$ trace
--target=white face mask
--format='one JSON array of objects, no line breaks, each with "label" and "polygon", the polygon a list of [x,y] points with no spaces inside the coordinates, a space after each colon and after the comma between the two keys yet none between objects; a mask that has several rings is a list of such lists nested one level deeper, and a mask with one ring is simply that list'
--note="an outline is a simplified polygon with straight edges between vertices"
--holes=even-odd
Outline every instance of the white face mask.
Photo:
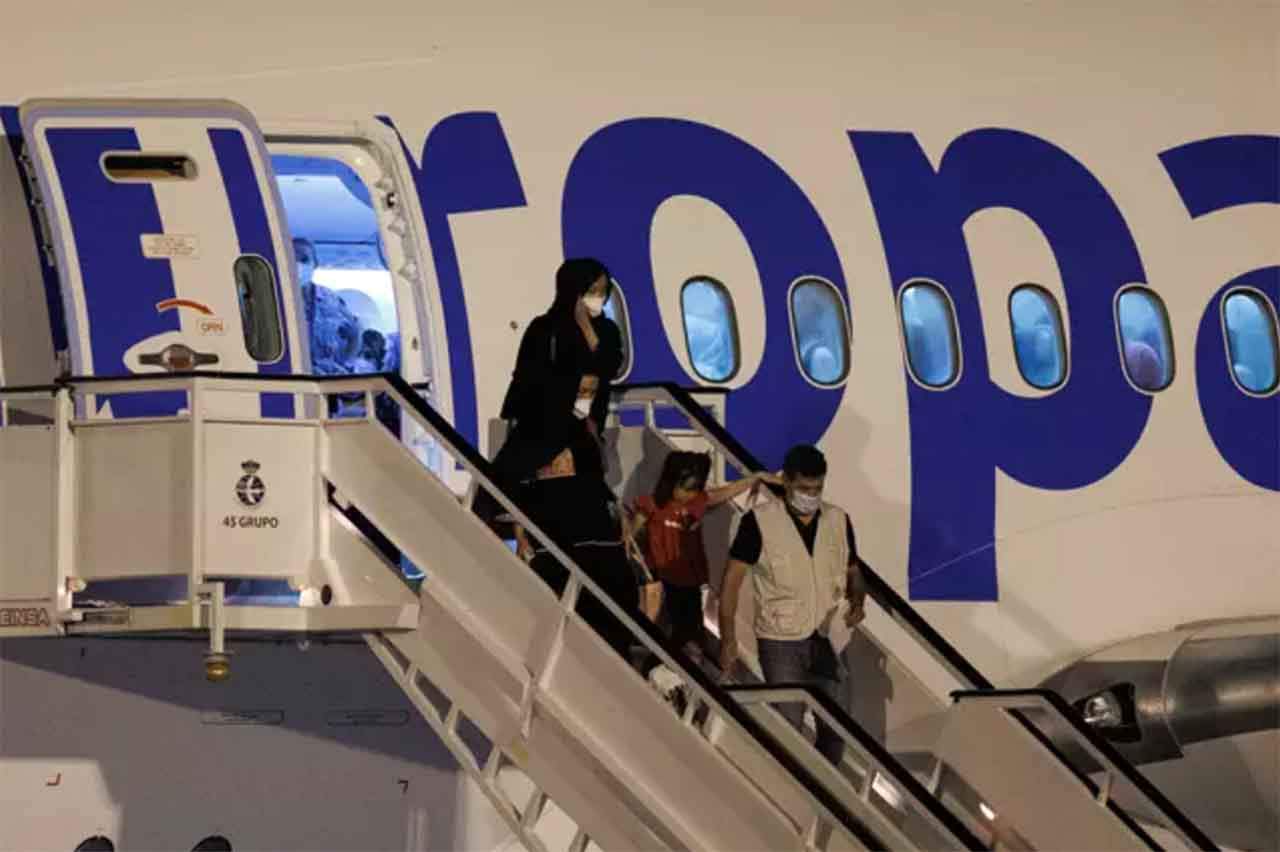
[{"label": "white face mask", "polygon": [[604,296],[585,296],[583,300],[584,305],[591,316],[596,317],[600,316],[603,312],[605,300]]},{"label": "white face mask", "polygon": [[794,492],[789,496],[789,504],[799,515],[809,515],[818,511],[821,505],[821,496]]},{"label": "white face mask", "polygon": [[578,397],[575,402],[573,411],[575,416],[579,419],[586,419],[590,414],[592,405],[594,401],[594,397],[584,398]]}]

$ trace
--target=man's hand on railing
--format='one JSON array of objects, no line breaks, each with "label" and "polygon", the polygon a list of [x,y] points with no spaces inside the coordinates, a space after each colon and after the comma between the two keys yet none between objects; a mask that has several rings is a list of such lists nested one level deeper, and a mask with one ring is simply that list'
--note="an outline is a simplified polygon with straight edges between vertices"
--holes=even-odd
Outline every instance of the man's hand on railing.
[{"label": "man's hand on railing", "polygon": [[736,637],[721,635],[719,659],[718,661],[720,672],[718,680],[721,685],[732,682],[739,658],[739,651]]}]

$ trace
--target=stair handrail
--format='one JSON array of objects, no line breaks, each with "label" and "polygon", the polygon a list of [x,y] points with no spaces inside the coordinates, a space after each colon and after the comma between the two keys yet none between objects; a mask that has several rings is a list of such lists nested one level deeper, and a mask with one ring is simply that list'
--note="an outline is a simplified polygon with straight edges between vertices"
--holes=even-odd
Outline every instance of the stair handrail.
[{"label": "stair handrail", "polygon": [[27,400],[41,400],[47,397],[52,398],[63,388],[56,384],[46,384],[44,385],[0,386],[0,428],[6,428],[10,426],[9,419],[9,407],[12,403]]},{"label": "stair handrail", "polygon": [[[1086,768],[1076,766],[1022,710],[1030,709],[1046,713],[1065,724],[1085,746],[1086,753],[1106,771],[1118,774],[1154,807],[1182,840],[1197,849],[1216,852],[1219,846],[1177,807],[1157,786],[1139,772],[1115,747],[1082,719],[1058,692],[1042,688],[957,690],[950,693],[955,702],[995,702],[1026,729],[1047,749],[1054,753],[1092,793],[1098,794],[1098,786],[1088,777]],[[1108,799],[1108,805],[1127,823],[1132,819]],[[1135,830],[1145,835],[1139,828],[1130,824]]]},{"label": "stair handrail", "polygon": [[[864,559],[858,558],[872,598],[966,688],[951,693],[956,700],[985,696],[1041,695],[1063,717],[1075,732],[1108,759],[1129,782],[1154,805],[1186,841],[1203,850],[1219,849],[1210,838],[1122,755],[1073,712],[1063,697],[1050,690],[999,690],[954,646],[939,633],[890,585]],[[750,473],[767,470],[760,461],[698,403],[692,393],[729,392],[719,388],[687,388],[671,382],[617,384],[613,390],[623,398],[630,390],[658,390],[692,423],[697,431],[740,470]],[[1078,774],[1067,758],[1027,720],[1015,714],[1026,728],[1043,741],[1058,760]],[[1141,837],[1146,835],[1141,829],[1131,825]],[[776,494],[782,489],[769,486]]]},{"label": "stair handrail", "polygon": [[[906,630],[945,668],[967,689],[991,689],[994,684],[982,674],[975,665],[925,620],[908,602],[863,559],[858,557],[868,588],[868,593],[892,619]],[[746,473],[764,472],[766,468],[726,427],[709,415],[693,396],[693,392],[729,392],[725,389],[686,388],[671,382],[619,384],[614,389],[624,401],[628,390],[658,390],[666,396],[672,405],[688,418],[698,432],[736,467]],[[777,486],[768,486],[776,495],[782,492]]]},{"label": "stair handrail", "polygon": [[773,684],[736,684],[725,686],[726,691],[742,704],[802,703],[806,705],[848,744],[854,744],[870,757],[873,771],[880,771],[899,788],[912,803],[921,809],[932,825],[966,848],[984,850],[988,848],[964,823],[933,794],[877,740],[856,722],[849,713],[829,696],[810,684],[798,683],[777,683]]},{"label": "stair handrail", "polygon": [[[506,491],[490,462],[397,373],[379,373],[332,375],[264,374],[226,371],[190,371],[156,374],[68,377],[56,383],[74,393],[81,386],[92,386],[95,393],[150,392],[174,389],[192,391],[201,380],[245,384],[235,391],[249,391],[266,384],[275,392],[322,396],[346,393],[389,394],[418,426],[440,441],[517,523],[541,543],[571,576],[560,599],[566,609],[574,612],[580,590],[584,588],[669,668],[681,677],[700,701],[742,736],[763,750],[812,797],[826,819],[837,824],[869,849],[882,850],[888,847],[837,797],[831,794],[799,757],[777,741],[720,686],[676,649],[655,625],[617,605],[546,533],[535,525],[520,507],[518,498]],[[372,418],[372,406],[367,406],[367,418]]]}]

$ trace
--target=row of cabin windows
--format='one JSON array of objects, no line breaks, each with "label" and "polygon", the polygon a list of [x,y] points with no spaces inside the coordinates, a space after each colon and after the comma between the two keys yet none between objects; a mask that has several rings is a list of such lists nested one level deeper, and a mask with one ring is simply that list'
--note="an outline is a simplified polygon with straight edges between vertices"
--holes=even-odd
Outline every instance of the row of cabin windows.
[{"label": "row of cabin windows", "polygon": [[[946,388],[958,380],[962,365],[954,308],[943,287],[931,281],[913,281],[901,288],[899,304],[907,362],[914,380],[932,389]],[[1276,391],[1280,369],[1280,333],[1274,308],[1260,292],[1244,289],[1230,290],[1222,301],[1222,319],[1229,369],[1238,386],[1250,394],[1264,395]],[[1135,388],[1154,393],[1166,388],[1173,382],[1175,362],[1168,316],[1160,296],[1148,288],[1134,286],[1121,291],[1115,303],[1115,318],[1125,373]],[[1029,284],[1015,288],[1008,302],[1016,363],[1022,376],[1032,387],[1044,390],[1056,388],[1067,380],[1069,361],[1063,324],[1056,298],[1042,287]]]},{"label": "row of cabin windows", "polygon": [[[915,280],[901,288],[898,301],[906,360],[911,375],[919,384],[932,389],[945,389],[957,381],[962,370],[962,356],[953,303],[943,287],[933,281]],[[821,386],[837,385],[847,376],[850,357],[849,324],[843,300],[830,283],[814,277],[797,281],[789,297],[792,340],[799,368],[810,381]],[[687,349],[694,372],[706,382],[721,383],[732,379],[741,364],[737,321],[731,294],[723,284],[707,276],[688,279],[681,291],[681,312]],[[1008,307],[1016,363],[1025,382],[1042,391],[1060,387],[1068,378],[1069,358],[1061,312],[1055,296],[1040,285],[1024,284],[1011,291]],[[1247,393],[1264,395],[1276,390],[1280,373],[1280,348],[1275,311],[1258,291],[1241,289],[1230,291],[1222,301],[1223,323],[1231,374]],[[1135,387],[1153,393],[1167,388],[1174,378],[1174,355],[1167,313],[1160,297],[1147,287],[1129,287],[1116,299],[1116,322],[1125,373]],[[631,343],[624,298],[616,282],[605,311],[621,328],[627,353],[621,376],[629,372]]]},{"label": "row of cabin windows", "polygon": [[[835,386],[847,377],[850,355],[849,323],[843,299],[831,283],[819,278],[805,278],[796,282],[791,289],[789,307],[793,347],[799,368],[810,381],[821,386]],[[723,383],[731,380],[741,367],[741,350],[736,313],[731,295],[725,285],[710,276],[696,276],[685,282],[680,291],[680,306],[685,342],[691,365],[697,376],[706,382]],[[625,296],[615,280],[604,311],[618,326],[623,336],[624,364],[618,376],[624,377],[630,372],[632,345]]]},{"label": "row of cabin windows", "polygon": [[[98,835],[86,839],[76,847],[75,852],[114,852],[115,848],[114,843],[105,836]],[[224,837],[215,835],[202,839],[197,845],[193,847],[192,852],[232,852],[232,847],[229,841]]]},{"label": "row of cabin windows", "polygon": [[[800,371],[813,383],[830,388],[846,378],[850,360],[849,322],[844,301],[831,283],[815,277],[798,280],[788,296],[793,347]],[[907,363],[914,380],[926,387],[941,390],[959,379],[962,361],[954,307],[945,290],[935,282],[917,279],[901,288],[898,302]],[[742,360],[733,296],[721,282],[704,275],[687,280],[679,293],[685,343],[694,372],[704,381],[723,384],[736,376]],[[1227,293],[1222,302],[1222,320],[1230,371],[1237,384],[1248,393],[1266,395],[1280,384],[1280,348],[1275,310],[1261,292],[1238,288]],[[1061,313],[1056,298],[1043,287],[1027,283],[1012,290],[1008,306],[1016,362],[1023,379],[1034,388],[1050,391],[1066,382],[1069,358]],[[1143,391],[1157,392],[1167,388],[1174,378],[1174,353],[1167,313],[1160,297],[1148,288],[1135,286],[1122,290],[1116,301],[1116,320],[1124,369],[1130,382]],[[273,362],[283,356],[283,336],[274,278],[269,264],[255,255],[238,258],[234,270],[247,350],[259,362]],[[618,326],[623,337],[624,361],[620,376],[628,375],[634,357],[624,293],[615,281],[604,311]]]}]

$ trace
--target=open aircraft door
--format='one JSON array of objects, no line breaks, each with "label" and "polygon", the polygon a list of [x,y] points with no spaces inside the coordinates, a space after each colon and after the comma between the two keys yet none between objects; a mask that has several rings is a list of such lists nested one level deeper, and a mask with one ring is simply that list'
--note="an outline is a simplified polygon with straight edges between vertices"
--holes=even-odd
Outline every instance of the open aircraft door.
[{"label": "open aircraft door", "polygon": [[[72,375],[100,377],[199,370],[244,373],[309,373],[309,355],[299,316],[292,254],[265,144],[252,114],[234,102],[205,100],[33,100],[20,106],[21,121],[55,252],[66,319]],[[185,394],[170,392],[89,398],[81,417],[130,417],[175,415],[186,405]],[[292,395],[227,393],[204,400],[203,415],[293,417],[298,413]]]},{"label": "open aircraft door", "polygon": [[[264,121],[264,133],[298,265],[314,373],[323,374],[396,372],[437,411],[453,421],[453,390],[442,298],[433,274],[432,256],[413,165],[397,132],[382,121]],[[464,493],[471,478],[466,471],[447,463],[435,441],[411,419],[384,408],[382,399],[377,415],[425,465],[442,477],[456,493]],[[363,414],[363,401],[354,402],[351,413]]]}]

